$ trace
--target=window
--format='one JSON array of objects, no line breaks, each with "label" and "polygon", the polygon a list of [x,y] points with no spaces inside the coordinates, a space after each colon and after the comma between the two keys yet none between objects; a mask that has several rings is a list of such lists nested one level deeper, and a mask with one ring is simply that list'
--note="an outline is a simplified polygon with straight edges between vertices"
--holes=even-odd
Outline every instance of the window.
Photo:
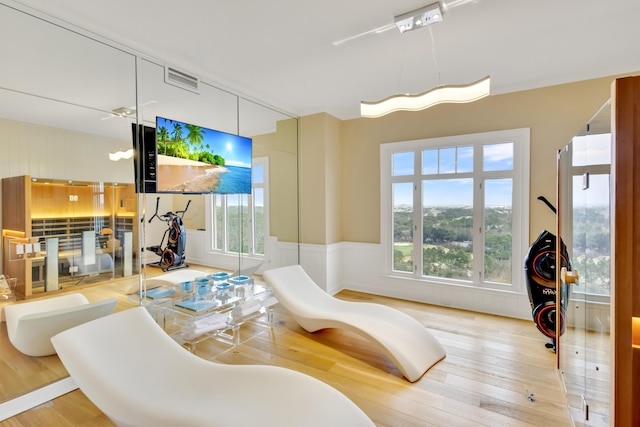
[{"label": "window", "polygon": [[529,129],[505,131],[385,144],[381,148],[381,196],[382,240],[388,255],[388,275],[406,276],[425,281],[516,290],[523,290],[522,265],[528,242]]},{"label": "window", "polygon": [[208,196],[210,201],[207,205],[211,208],[212,228],[212,250],[227,253],[242,253],[254,256],[265,256],[265,236],[269,235],[267,218],[268,208],[267,180],[268,174],[268,158],[254,158],[252,168],[252,194],[213,194]]}]

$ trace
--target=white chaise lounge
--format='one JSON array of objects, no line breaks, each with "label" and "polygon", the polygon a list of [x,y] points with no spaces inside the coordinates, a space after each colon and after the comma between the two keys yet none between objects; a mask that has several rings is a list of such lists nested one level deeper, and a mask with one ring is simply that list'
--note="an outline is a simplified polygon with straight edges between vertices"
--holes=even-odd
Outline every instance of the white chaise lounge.
[{"label": "white chaise lounge", "polygon": [[55,350],[50,340],[52,336],[62,331],[86,322],[109,314],[113,312],[117,302],[117,298],[112,298],[90,303],[85,296],[79,293],[71,293],[55,297],[4,306],[4,312],[9,340],[20,352],[30,356],[45,356],[55,354]]},{"label": "white chaise lounge", "polygon": [[264,271],[263,276],[267,285],[271,287],[275,296],[305,330],[312,332],[327,328],[342,328],[354,331],[379,344],[386,353],[409,381],[414,382],[421,378],[427,370],[445,357],[445,350],[426,328],[415,319],[400,311],[384,305],[369,303],[344,301],[333,297],[322,290],[299,265],[295,265]]},{"label": "white chaise lounge", "polygon": [[136,307],[85,324],[58,334],[51,339],[62,362],[82,392],[115,423],[122,426],[149,426],[162,427],[213,426],[230,427],[238,426],[319,427],[374,427],[373,423],[358,406],[334,388],[310,376],[280,367],[256,365],[226,365],[207,361],[187,351],[164,332],[143,307]]}]

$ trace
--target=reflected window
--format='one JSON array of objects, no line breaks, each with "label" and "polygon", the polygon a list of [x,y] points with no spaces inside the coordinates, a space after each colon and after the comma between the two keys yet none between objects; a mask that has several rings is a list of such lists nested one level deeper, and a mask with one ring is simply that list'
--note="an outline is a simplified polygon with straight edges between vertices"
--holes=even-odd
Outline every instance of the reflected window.
[{"label": "reflected window", "polygon": [[213,225],[212,234],[212,249],[219,252],[235,254],[241,253],[256,256],[265,256],[265,236],[269,236],[267,216],[268,208],[267,184],[268,170],[268,158],[254,158],[252,169],[252,194],[215,194],[211,196],[212,221]]}]

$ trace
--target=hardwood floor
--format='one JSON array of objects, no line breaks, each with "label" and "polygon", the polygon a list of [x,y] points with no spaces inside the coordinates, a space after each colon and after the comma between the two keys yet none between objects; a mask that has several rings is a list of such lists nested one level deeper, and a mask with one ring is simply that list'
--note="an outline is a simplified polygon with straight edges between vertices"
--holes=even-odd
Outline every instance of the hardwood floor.
[{"label": "hardwood floor", "polygon": [[[420,321],[440,340],[447,352],[446,358],[430,370],[418,382],[410,383],[378,348],[354,333],[340,330],[326,330],[311,334],[303,330],[282,307],[276,305],[275,326],[271,329],[251,323],[242,326],[240,347],[232,348],[211,339],[197,345],[196,354],[206,359],[227,364],[262,364],[280,366],[306,373],[328,383],[345,394],[364,410],[379,427],[437,426],[538,426],[551,427],[571,425],[559,376],[555,368],[555,355],[544,347],[545,339],[530,321],[523,321],[347,291],[343,291],[336,296],[346,300],[382,303],[402,310]],[[0,426],[110,426],[114,425],[77,389],[52,401],[2,422]],[[133,306],[121,292],[123,285],[117,281],[108,284],[81,290],[91,300],[117,295],[120,299],[117,310]],[[3,366],[1,389],[5,388],[5,371]],[[269,394],[269,384],[264,384],[264,392]],[[1,342],[3,355],[8,343]],[[2,356],[2,363],[12,365]]]}]

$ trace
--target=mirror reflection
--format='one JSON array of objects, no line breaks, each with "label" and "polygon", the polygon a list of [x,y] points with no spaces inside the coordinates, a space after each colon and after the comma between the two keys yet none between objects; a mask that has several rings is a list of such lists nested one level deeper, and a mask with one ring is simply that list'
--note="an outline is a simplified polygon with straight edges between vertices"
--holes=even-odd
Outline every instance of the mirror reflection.
[{"label": "mirror reflection", "polygon": [[[27,13],[3,3],[0,8],[0,53],[4,59],[0,72],[0,169],[3,181],[2,202],[3,245],[0,273],[17,278],[16,301],[0,301],[0,306],[70,291],[86,294],[90,300],[117,295],[119,310],[132,305],[125,290],[136,289],[143,278],[163,271],[146,265],[158,262],[158,254],[146,249],[161,244],[167,225],[164,221],[150,220],[156,211],[161,215],[182,210],[186,237],[186,263],[233,271],[260,261],[262,268],[298,263],[297,119],[198,79],[196,88],[175,84],[170,73],[177,71],[158,60],[137,56],[124,46],[117,46],[47,16]],[[136,192],[136,167],[130,151],[135,140],[134,126],[155,127],[157,115],[252,139],[251,194],[161,194]],[[56,356],[30,357],[19,353],[8,340],[5,322],[0,323],[0,375],[3,379],[0,401],[6,401],[68,375]]]}]

